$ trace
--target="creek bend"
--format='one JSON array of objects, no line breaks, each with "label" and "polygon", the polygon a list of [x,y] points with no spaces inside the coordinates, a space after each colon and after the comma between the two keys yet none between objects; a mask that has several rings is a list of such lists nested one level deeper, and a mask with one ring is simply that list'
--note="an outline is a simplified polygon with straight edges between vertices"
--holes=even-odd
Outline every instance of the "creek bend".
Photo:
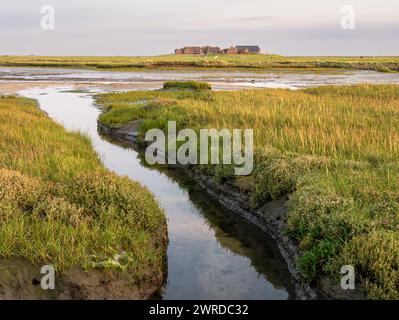
[{"label": "creek bend", "polygon": [[124,147],[100,136],[97,130],[97,119],[101,111],[95,105],[92,92],[77,92],[71,87],[51,87],[36,88],[20,91],[20,95],[37,100],[41,108],[54,120],[69,130],[78,131],[89,136],[95,149],[106,167],[118,174],[126,176],[144,185],[153,193],[160,204],[165,210],[168,224],[169,244],[167,255],[168,262],[167,279],[160,298],[167,299],[295,299],[295,292],[293,282],[284,260],[272,240],[256,226],[222,208],[216,201],[212,201],[207,194],[186,177],[172,171],[162,171],[146,167],[140,159],[139,153],[130,147]]}]

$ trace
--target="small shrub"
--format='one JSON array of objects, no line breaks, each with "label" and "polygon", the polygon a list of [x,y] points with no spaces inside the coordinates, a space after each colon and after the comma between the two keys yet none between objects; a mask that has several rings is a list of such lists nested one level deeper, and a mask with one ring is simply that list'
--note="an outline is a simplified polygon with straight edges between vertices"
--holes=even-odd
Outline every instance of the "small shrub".
[{"label": "small shrub", "polygon": [[327,238],[331,239],[338,238],[345,239],[353,235],[364,231],[369,225],[368,221],[357,208],[353,199],[344,197],[336,193],[327,183],[323,183],[310,179],[305,179],[309,185],[300,187],[290,198],[290,214],[287,221],[287,232],[298,240],[301,240],[306,237],[311,237],[307,241]]},{"label": "small shrub", "polygon": [[[30,211],[47,195],[47,187],[45,183],[38,178],[28,177],[17,171],[0,168],[0,201],[2,205],[19,209],[23,211]],[[13,213],[8,210],[2,212],[3,215]]]},{"label": "small shrub", "polygon": [[307,281],[311,281],[315,279],[322,270],[323,265],[325,265],[336,253],[339,249],[340,245],[339,241],[325,240],[321,241],[315,246],[310,250],[305,252],[303,255],[298,258],[297,262],[297,266],[300,274],[303,279]]},{"label": "small shrub", "polygon": [[217,165],[215,171],[215,178],[217,182],[224,183],[233,179],[234,179],[235,176],[234,171],[235,173],[234,166],[232,165]]},{"label": "small shrub", "polygon": [[295,190],[297,182],[299,178],[312,170],[320,168],[328,164],[327,160],[323,158],[310,156],[302,156],[291,159],[289,158],[279,158],[271,159],[263,165],[259,166],[255,174],[255,185],[251,200],[254,206],[257,207],[272,199],[276,199],[280,197],[291,193]]},{"label": "small shrub", "polygon": [[83,208],[79,207],[74,204],[69,202],[63,198],[55,197],[48,197],[37,204],[32,213],[36,217],[41,220],[45,220],[55,222],[60,222],[64,224],[69,225],[76,227],[88,222],[92,219],[89,217],[85,217]]},{"label": "small shrub", "polygon": [[355,268],[357,277],[359,278],[363,285],[369,298],[376,299],[399,299],[399,237],[398,232],[383,230],[374,230],[368,234],[360,235],[355,237],[346,243],[341,253],[325,269],[331,272],[337,274],[343,265],[351,265]]}]

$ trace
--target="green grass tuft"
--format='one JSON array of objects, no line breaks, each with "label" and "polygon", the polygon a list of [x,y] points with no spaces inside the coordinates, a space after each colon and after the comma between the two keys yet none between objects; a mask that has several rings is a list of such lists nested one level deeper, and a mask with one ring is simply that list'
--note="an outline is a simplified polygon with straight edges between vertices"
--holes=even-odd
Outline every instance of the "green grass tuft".
[{"label": "green grass tuft", "polygon": [[165,90],[211,90],[212,88],[210,84],[203,82],[189,81],[183,82],[173,81],[169,81],[164,83],[163,88]]}]

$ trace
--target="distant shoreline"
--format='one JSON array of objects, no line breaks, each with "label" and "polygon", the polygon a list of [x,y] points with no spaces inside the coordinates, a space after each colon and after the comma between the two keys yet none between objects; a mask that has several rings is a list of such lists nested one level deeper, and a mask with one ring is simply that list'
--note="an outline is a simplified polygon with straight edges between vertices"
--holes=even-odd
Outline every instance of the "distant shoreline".
[{"label": "distant shoreline", "polygon": [[66,56],[0,56],[0,66],[7,67],[17,66],[20,67],[43,67],[66,68],[80,68],[102,70],[129,71],[144,70],[206,69],[241,69],[260,70],[258,71],[279,69],[286,70],[310,70],[314,71],[333,70],[370,70],[382,72],[399,72],[399,56],[385,57],[344,57],[332,57],[284,56],[265,54],[217,55],[178,55],[172,54],[166,55],[147,57],[112,57]]}]

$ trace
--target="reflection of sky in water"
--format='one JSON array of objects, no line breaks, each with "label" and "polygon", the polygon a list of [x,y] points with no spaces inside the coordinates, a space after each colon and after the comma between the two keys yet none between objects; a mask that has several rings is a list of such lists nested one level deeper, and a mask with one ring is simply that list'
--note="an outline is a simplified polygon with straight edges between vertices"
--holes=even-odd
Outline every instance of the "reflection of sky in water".
[{"label": "reflection of sky in water", "polygon": [[118,72],[85,70],[63,69],[39,68],[14,68],[0,67],[0,80],[27,81],[68,81],[78,83],[92,82],[99,83],[134,83],[139,84],[145,82],[153,82],[171,80],[202,80],[214,83],[215,89],[222,88],[227,85],[233,85],[241,87],[266,88],[282,88],[295,89],[323,85],[335,85],[365,83],[374,83],[378,84],[387,83],[394,83],[399,84],[399,73],[383,73],[371,71],[353,71],[340,74],[300,74],[260,72],[253,73],[249,72],[205,71],[186,71],[182,72],[164,71],[128,72]]},{"label": "reflection of sky in water", "polygon": [[[106,166],[121,175],[126,175],[146,186],[151,190],[167,213],[170,242],[168,253],[168,281],[163,297],[169,299],[288,299],[288,293],[283,283],[289,283],[290,277],[283,262],[268,252],[262,238],[256,246],[246,249],[239,239],[235,239],[231,234],[225,233],[218,228],[218,235],[223,236],[223,246],[219,242],[214,229],[201,212],[191,201],[187,192],[169,177],[155,170],[151,170],[142,166],[135,151],[130,149],[125,149],[101,139],[97,132],[97,125],[96,121],[100,111],[94,107],[92,98],[89,94],[66,92],[62,89],[48,88],[46,89],[32,89],[21,92],[22,95],[38,100],[42,109],[48,113],[53,119],[63,124],[68,129],[79,130],[88,134],[91,138],[95,148]],[[237,254],[238,250],[247,250],[250,257],[253,252],[261,257],[262,266],[254,267],[252,259],[245,255]],[[264,273],[269,273],[273,279],[273,285],[268,278]],[[267,271],[262,274],[256,270],[260,269]],[[234,249],[237,244],[242,246],[238,249]],[[292,293],[291,287],[287,289]]]}]

